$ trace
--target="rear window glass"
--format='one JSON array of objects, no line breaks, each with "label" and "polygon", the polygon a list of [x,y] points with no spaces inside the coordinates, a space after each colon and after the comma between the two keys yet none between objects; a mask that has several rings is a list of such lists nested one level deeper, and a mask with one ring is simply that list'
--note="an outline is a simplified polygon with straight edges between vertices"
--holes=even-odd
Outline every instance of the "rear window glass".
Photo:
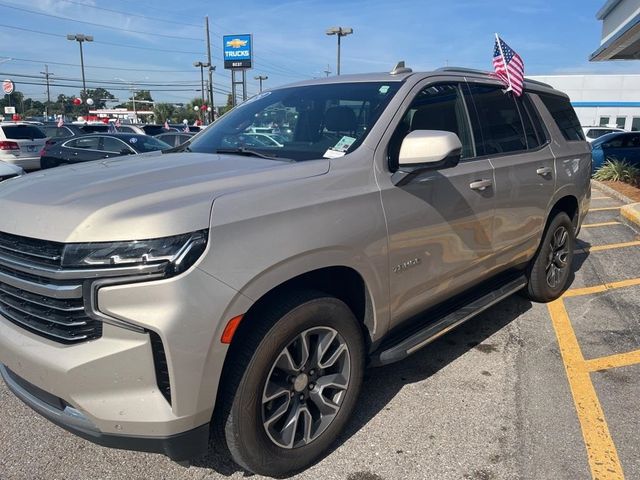
[{"label": "rear window glass", "polygon": [[103,124],[101,125],[84,125],[80,127],[84,132],[88,133],[103,132],[107,132],[109,127],[108,126],[108,125]]},{"label": "rear window glass", "polygon": [[29,139],[27,140],[46,138],[46,134],[39,128],[35,126],[29,125],[5,125],[1,127],[7,139],[18,140],[22,140]]},{"label": "rear window glass", "polygon": [[567,141],[580,141],[585,139],[579,120],[568,98],[556,95],[540,94],[539,96],[549,111],[561,132]]}]

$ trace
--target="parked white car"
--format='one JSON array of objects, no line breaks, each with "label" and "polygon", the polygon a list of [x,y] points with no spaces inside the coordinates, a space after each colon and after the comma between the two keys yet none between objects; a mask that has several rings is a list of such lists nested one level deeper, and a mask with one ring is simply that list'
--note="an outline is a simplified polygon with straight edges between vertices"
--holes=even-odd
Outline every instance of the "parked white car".
[{"label": "parked white car", "polygon": [[23,169],[16,165],[1,161],[0,162],[0,182],[7,179],[22,175],[25,173]]},{"label": "parked white car", "polygon": [[582,127],[586,140],[591,143],[596,139],[602,136],[610,133],[619,132],[624,132],[625,130],[617,127],[599,126],[584,126]]},{"label": "parked white car", "polygon": [[16,165],[26,170],[35,170],[40,169],[40,151],[44,148],[47,137],[43,130],[37,126],[24,122],[0,122],[0,160],[12,164]]}]

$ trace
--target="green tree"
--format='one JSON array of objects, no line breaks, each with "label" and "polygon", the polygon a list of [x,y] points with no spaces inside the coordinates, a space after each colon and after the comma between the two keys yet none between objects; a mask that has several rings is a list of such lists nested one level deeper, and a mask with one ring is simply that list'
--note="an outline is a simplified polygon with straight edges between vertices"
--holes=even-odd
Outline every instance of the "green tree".
[{"label": "green tree", "polygon": [[[154,108],[154,115],[156,123],[163,123],[168,120],[171,121],[176,111],[176,109],[173,104],[167,103],[155,103]],[[181,121],[181,119],[178,120]]]},{"label": "green tree", "polygon": [[82,94],[81,97],[83,101],[83,105],[86,102],[87,98],[91,98],[95,103],[90,107],[93,109],[101,109],[106,107],[107,100],[112,100],[117,98],[107,90],[103,88],[97,88],[95,89],[87,89],[86,94]]}]

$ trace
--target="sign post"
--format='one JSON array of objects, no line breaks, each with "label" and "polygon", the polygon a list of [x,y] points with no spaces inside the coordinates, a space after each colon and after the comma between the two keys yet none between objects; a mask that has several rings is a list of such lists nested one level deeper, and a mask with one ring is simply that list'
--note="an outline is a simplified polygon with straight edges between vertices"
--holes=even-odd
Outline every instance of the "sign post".
[{"label": "sign post", "polygon": [[[242,85],[242,97],[243,101],[247,99],[246,70],[252,68],[252,34],[241,34],[239,35],[227,35],[223,36],[223,48],[224,68],[232,70],[232,105],[235,106],[237,99],[237,86]],[[239,80],[238,76],[238,72],[242,72]]]}]

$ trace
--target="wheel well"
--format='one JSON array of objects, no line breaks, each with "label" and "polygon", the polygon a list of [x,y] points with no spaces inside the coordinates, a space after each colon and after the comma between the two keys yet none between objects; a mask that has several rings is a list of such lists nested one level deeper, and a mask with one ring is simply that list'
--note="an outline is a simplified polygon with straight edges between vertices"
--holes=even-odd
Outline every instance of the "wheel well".
[{"label": "wheel well", "polygon": [[575,228],[577,228],[579,216],[579,206],[576,197],[570,195],[560,198],[554,205],[551,210],[548,221],[550,221],[553,217],[555,212],[563,212],[567,213],[573,224]]},{"label": "wheel well", "polygon": [[255,314],[275,299],[289,292],[303,290],[317,290],[338,298],[349,307],[362,326],[365,339],[369,344],[371,334],[374,328],[374,319],[371,299],[362,276],[355,270],[349,267],[341,266],[332,266],[311,271],[292,278],[275,287],[255,302],[245,314],[242,323],[255,321],[260,316]]}]

